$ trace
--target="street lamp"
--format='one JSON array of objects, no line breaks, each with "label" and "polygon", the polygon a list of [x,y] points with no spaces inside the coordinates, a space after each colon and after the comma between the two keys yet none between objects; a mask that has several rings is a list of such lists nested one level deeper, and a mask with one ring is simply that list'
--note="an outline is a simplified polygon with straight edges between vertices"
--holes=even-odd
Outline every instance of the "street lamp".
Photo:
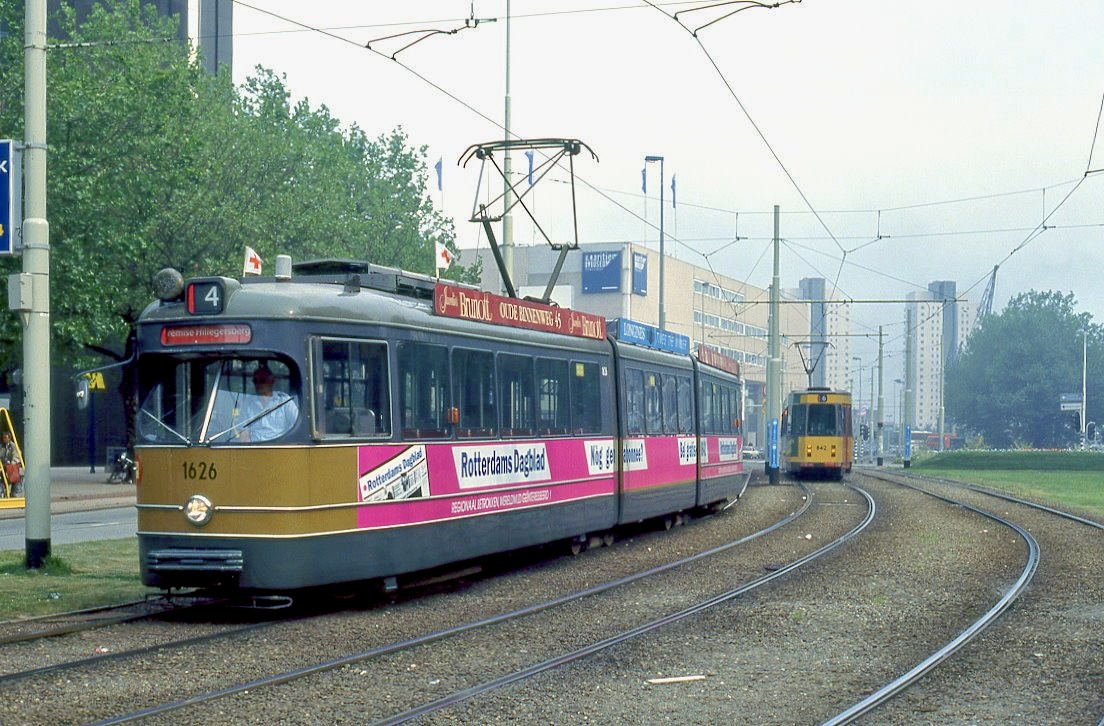
[{"label": "street lamp", "polygon": [[[853,356],[852,361],[858,361],[859,365],[856,377],[858,381],[858,385],[857,398],[852,400],[858,402],[858,417],[860,431],[863,418],[861,413],[862,401],[862,361],[860,356]],[[857,437],[860,443],[858,448],[861,453],[864,449],[861,435]],[[853,411],[855,410],[853,402]]]},{"label": "street lamp", "polygon": [[659,326],[661,330],[665,329],[665,256],[664,249],[665,245],[664,224],[664,156],[649,155],[644,158],[645,163],[658,161],[660,165],[660,216],[659,281]]},{"label": "street lamp", "polygon": [[903,386],[904,380],[899,378],[894,380],[895,386],[895,417],[897,417],[898,441],[898,446],[903,458],[904,446],[904,397],[899,396],[901,389],[897,386]]},{"label": "street lamp", "polygon": [[1081,330],[1083,341],[1082,389],[1080,422],[1081,432],[1081,449],[1085,451],[1087,436],[1086,396],[1087,368],[1087,330]]}]

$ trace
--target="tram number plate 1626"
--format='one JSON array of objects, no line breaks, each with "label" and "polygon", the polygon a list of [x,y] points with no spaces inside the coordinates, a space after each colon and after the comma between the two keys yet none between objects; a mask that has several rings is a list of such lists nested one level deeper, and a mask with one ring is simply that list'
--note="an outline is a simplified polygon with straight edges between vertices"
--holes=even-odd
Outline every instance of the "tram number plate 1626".
[{"label": "tram number plate 1626", "polygon": [[213,480],[217,478],[217,471],[214,463],[204,462],[185,462],[181,463],[183,476],[185,480]]}]

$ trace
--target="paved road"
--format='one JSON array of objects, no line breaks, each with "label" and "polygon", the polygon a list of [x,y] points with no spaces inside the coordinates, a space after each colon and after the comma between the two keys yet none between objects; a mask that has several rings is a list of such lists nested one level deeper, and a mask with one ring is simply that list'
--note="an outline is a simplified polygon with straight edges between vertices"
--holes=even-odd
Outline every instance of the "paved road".
[{"label": "paved road", "polygon": [[[51,518],[50,537],[51,545],[68,544],[79,542],[130,537],[135,536],[136,532],[137,512],[133,506],[53,514]],[[24,518],[0,519],[0,550],[25,550],[26,536]]]}]

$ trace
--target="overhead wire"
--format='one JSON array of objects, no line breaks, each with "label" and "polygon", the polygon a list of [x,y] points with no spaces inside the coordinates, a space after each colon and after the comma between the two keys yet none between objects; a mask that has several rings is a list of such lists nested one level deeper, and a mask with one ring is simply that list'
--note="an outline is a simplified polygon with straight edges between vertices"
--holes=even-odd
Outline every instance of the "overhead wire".
[{"label": "overhead wire", "polygon": [[1092,170],[1092,160],[1100,128],[1102,115],[1104,117],[1104,94],[1102,94],[1101,106],[1098,115],[1094,130],[1093,137],[1088,157],[1088,161],[1086,167],[1085,176],[1104,170],[1104,169]]},{"label": "overhead wire", "polygon": [[[766,9],[776,9],[781,6],[800,2],[800,0],[781,0],[770,5],[756,0],[727,0],[669,15],[650,0],[643,0],[646,4],[672,20],[691,35],[725,87],[770,154],[807,207],[843,254],[841,263],[832,282],[832,291],[828,297],[835,297],[839,281],[848,252],[835,236],[770,142],[763,130],[755,120],[702,40],[700,31],[745,10],[757,8]],[[679,19],[679,14],[709,10],[724,6],[737,6],[733,10],[720,16],[709,22],[692,29]],[[826,308],[817,327],[822,327],[824,323],[823,316],[827,314]]]},{"label": "overhead wire", "polygon": [[[713,23],[708,23],[692,30],[675,17],[667,14],[659,6],[685,3],[656,3],[644,0],[647,5],[670,18],[691,35],[752,127],[800,197],[841,253],[840,264],[833,282],[833,291],[838,290],[838,282],[849,253],[865,248],[890,236],[881,234],[865,243],[848,250],[827,224],[818,210],[814,207],[801,187],[739,97],[697,33]],[[305,23],[251,4],[242,0],[232,0],[236,4],[302,28],[372,52],[397,64],[408,73],[497,128],[502,128],[501,124],[437,83],[396,58],[397,53],[389,56],[379,50],[332,32],[328,29]],[[1075,184],[1059,204],[997,265],[1002,264],[1036,239],[1046,230],[1056,228],[1045,224],[1069,199],[1080,186],[1086,176],[1103,170],[1093,170],[1091,166],[1100,124],[1100,118],[1104,111],[1103,97],[1089,156],[1089,162],[1084,176],[1078,180],[1060,183],[1052,186],[1062,186],[1069,183]],[[896,211],[982,200],[1024,193],[1017,191],[967,197],[957,199],[881,208],[876,210],[844,210],[838,213]],[[603,190],[580,177],[582,184],[616,207],[636,218],[641,218],[638,214],[613,198]],[[801,0],[787,0],[769,5],[751,0],[740,0],[736,3],[715,3],[712,7],[728,4],[739,4],[743,6],[724,17],[728,17],[740,10],[752,7],[775,8],[781,5],[799,2]],[[705,253],[672,236],[675,242],[681,244],[688,250],[702,256],[710,270],[719,281],[720,277],[709,257],[712,253]],[[532,16],[628,9],[639,6],[612,6],[605,8],[599,8],[531,14]],[[908,284],[921,287],[913,283],[856,263],[850,263],[858,268]],[[944,236],[952,234],[971,234],[971,232],[892,235],[906,238],[930,236]],[[988,274],[965,290],[971,291],[987,278]],[[343,29],[379,26],[344,26]],[[448,34],[453,34],[465,28],[457,28]],[[726,244],[726,248],[739,240],[733,240]],[[1011,230],[988,230],[998,232]],[[765,249],[759,259],[765,256]],[[794,245],[792,237],[789,244]],[[434,31],[438,33],[449,31]],[[691,10],[703,9],[698,7]]]}]

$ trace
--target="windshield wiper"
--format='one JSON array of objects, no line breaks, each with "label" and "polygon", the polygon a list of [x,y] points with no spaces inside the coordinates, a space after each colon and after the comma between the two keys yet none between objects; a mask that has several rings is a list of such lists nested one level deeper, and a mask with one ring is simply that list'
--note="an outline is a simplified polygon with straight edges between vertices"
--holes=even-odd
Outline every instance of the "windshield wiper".
[{"label": "windshield wiper", "polygon": [[208,437],[203,443],[212,443],[224,435],[232,431],[243,430],[252,424],[294,400],[293,398],[288,397],[278,403],[263,410],[246,420]]},{"label": "windshield wiper", "polygon": [[143,408],[140,412],[147,416],[155,422],[161,427],[176,437],[181,441],[187,445],[191,446],[191,441],[185,436],[172,427],[167,424],[158,417]]}]

